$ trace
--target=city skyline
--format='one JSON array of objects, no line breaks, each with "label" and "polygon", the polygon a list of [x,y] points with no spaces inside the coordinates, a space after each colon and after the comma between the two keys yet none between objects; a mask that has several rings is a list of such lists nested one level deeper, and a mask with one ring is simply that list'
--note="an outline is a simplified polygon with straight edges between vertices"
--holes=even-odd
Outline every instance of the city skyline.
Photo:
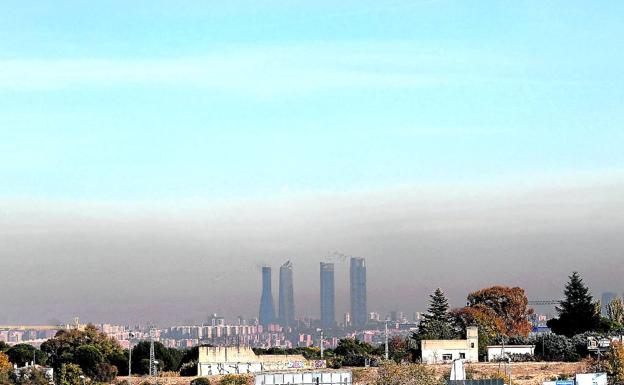
[{"label": "city skyline", "polygon": [[[366,305],[368,312],[423,311],[429,294],[440,286],[453,306],[463,306],[469,292],[497,284],[524,287],[530,300],[557,300],[568,274],[579,271],[598,300],[604,292],[620,293],[624,244],[624,42],[624,2],[527,2],[375,1],[252,2],[248,1],[175,3],[157,0],[149,4],[112,0],[103,3],[6,1],[0,2],[0,42],[0,293],[0,324],[65,322],[76,316],[93,322],[185,324],[205,321],[207,313],[258,318],[263,266],[273,266],[272,286],[263,308],[267,321],[294,310],[295,317],[321,317],[319,262],[334,263],[334,321],[340,324],[351,309],[350,257],[366,258]],[[289,306],[290,289],[280,293],[277,267],[292,262],[293,306]]]}]

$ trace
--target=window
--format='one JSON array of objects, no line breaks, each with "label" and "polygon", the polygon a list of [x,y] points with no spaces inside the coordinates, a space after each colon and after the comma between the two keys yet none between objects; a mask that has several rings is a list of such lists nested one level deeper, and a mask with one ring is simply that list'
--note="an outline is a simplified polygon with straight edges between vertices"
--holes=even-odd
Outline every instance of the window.
[{"label": "window", "polygon": [[471,342],[471,346],[470,344],[471,348],[472,348],[476,347],[475,346],[474,342]]},{"label": "window", "polygon": [[445,361],[451,361],[452,359],[452,354],[443,354],[442,356],[442,360]]},{"label": "window", "polygon": [[459,357],[460,359],[464,359],[466,358],[466,354],[464,353],[459,353]]}]

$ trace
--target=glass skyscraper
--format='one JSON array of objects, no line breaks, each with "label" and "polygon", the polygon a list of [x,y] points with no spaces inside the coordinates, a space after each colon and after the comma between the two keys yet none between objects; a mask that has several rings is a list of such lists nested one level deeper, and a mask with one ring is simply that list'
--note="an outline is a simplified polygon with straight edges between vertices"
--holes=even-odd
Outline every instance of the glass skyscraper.
[{"label": "glass skyscraper", "polygon": [[352,322],[354,326],[359,327],[366,325],[367,321],[367,310],[366,275],[366,267],[364,258],[357,258],[353,257],[350,261],[350,305]]},{"label": "glass skyscraper", "polygon": [[267,325],[271,324],[275,322],[275,316],[274,303],[272,294],[271,277],[271,267],[266,266],[262,268],[262,292],[260,305],[259,318],[259,323],[262,325]]},{"label": "glass skyscraper", "polygon": [[295,327],[295,310],[294,299],[293,276],[293,266],[290,260],[288,261],[280,267],[279,284],[279,323],[284,327]]},{"label": "glass skyscraper", "polygon": [[320,265],[320,301],[321,323],[322,327],[326,329],[333,328],[335,325],[335,300],[334,277],[334,264],[321,262]]}]

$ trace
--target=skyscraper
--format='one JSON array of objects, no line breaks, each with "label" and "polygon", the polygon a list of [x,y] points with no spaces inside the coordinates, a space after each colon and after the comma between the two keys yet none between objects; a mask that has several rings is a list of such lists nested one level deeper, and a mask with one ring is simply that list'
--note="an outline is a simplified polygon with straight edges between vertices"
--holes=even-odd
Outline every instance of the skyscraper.
[{"label": "skyscraper", "polygon": [[259,315],[259,321],[261,325],[268,325],[275,322],[275,318],[274,301],[273,301],[271,281],[271,267],[266,266],[262,268],[262,291]]},{"label": "skyscraper", "polygon": [[322,327],[327,329],[335,327],[335,300],[334,277],[334,264],[321,262],[320,265],[320,300],[321,322]]},{"label": "skyscraper", "polygon": [[293,266],[291,261],[287,261],[280,267],[279,284],[279,324],[285,327],[295,327],[294,295],[293,280]]},{"label": "skyscraper", "polygon": [[366,267],[364,258],[358,258],[352,257],[350,261],[350,298],[351,320],[354,326],[358,327],[366,325],[367,321],[366,284]]}]

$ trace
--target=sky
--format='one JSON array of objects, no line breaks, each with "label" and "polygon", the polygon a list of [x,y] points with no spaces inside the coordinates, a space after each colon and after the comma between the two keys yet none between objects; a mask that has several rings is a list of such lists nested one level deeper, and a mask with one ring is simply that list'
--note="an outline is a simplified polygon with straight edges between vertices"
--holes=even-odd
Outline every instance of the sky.
[{"label": "sky", "polygon": [[624,2],[539,1],[346,1],[337,2],[225,1],[103,1],[89,4],[79,1],[3,1],[0,5],[0,246],[0,323],[66,322],[76,315],[93,322],[199,322],[212,312],[256,317],[260,295],[260,265],[273,265],[276,298],[278,265],[289,259],[294,263],[297,316],[318,317],[318,262],[331,259],[337,263],[337,315],[348,310],[348,267],[339,254],[367,258],[370,311],[424,311],[430,291],[442,286],[454,306],[462,305],[468,292],[493,284],[520,285],[533,300],[559,298],[567,275],[578,269],[597,296],[602,291],[624,292],[621,281],[624,240],[624,9]]}]

